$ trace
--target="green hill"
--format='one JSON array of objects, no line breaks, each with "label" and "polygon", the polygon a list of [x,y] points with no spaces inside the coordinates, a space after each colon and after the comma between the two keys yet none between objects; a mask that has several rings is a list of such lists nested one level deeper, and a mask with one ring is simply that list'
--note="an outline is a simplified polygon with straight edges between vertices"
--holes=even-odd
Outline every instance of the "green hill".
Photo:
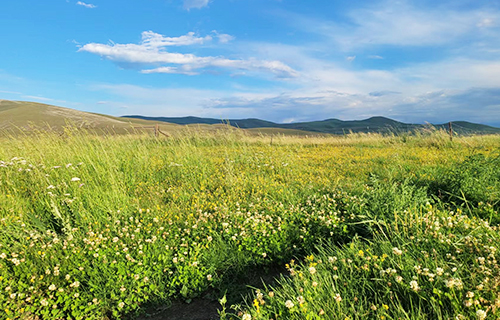
[{"label": "green hill", "polygon": [[[334,134],[343,134],[351,132],[402,133],[422,129],[429,125],[404,123],[383,117],[374,117],[364,120],[344,121],[337,119],[330,119],[319,121],[303,122],[283,124],[253,118],[224,120],[211,118],[189,117],[151,117],[135,115],[131,116],[115,117],[101,114],[85,112],[67,108],[33,102],[0,100],[0,132],[29,131],[34,129],[43,130],[59,130],[68,124],[81,128],[99,132],[125,133],[135,130],[152,130],[157,124],[161,123],[161,130],[166,133],[178,131],[188,127],[203,131],[211,131],[218,130],[228,124],[234,127],[242,129],[251,134],[315,135]],[[456,120],[453,124],[453,132],[460,134],[500,134],[500,128]],[[448,129],[448,123],[433,125],[439,129]]]},{"label": "green hill", "polygon": [[[81,128],[97,131],[108,132],[123,133],[139,129],[147,129],[152,128],[158,122],[154,122],[138,119],[129,119],[87,112],[34,102],[0,100],[0,130],[13,132],[20,131],[28,132],[33,129],[44,130],[61,130],[64,126],[71,125]],[[177,127],[180,125],[170,124],[166,124],[161,127]]]},{"label": "green hill", "polygon": [[[254,130],[268,128],[268,132],[271,128],[280,129],[296,130],[326,134],[343,134],[351,132],[358,132],[395,133],[408,132],[425,128],[430,125],[414,124],[410,124],[397,121],[384,117],[373,117],[363,120],[344,121],[337,119],[330,119],[319,121],[303,122],[283,124],[251,118],[252,119],[234,119],[224,120],[209,118],[187,117],[152,117],[134,115],[123,117],[129,119],[139,119],[173,123],[185,125],[188,124],[216,124],[227,123],[235,127]],[[458,134],[500,134],[500,128],[463,121],[453,122],[453,131]],[[448,129],[448,123],[432,125],[438,129]]]}]

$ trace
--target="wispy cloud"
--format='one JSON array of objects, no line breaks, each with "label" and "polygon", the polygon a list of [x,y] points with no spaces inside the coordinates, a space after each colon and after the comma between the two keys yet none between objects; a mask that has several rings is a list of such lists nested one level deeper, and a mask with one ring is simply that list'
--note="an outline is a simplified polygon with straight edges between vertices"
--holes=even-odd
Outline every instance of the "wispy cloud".
[{"label": "wispy cloud", "polygon": [[27,99],[29,99],[43,101],[50,102],[55,100],[53,99],[39,96],[25,95],[23,96],[22,97],[22,98]]},{"label": "wispy cloud", "polygon": [[184,9],[188,10],[193,9],[199,9],[208,6],[210,0],[184,0]]},{"label": "wispy cloud", "polygon": [[82,6],[86,8],[93,9],[97,7],[97,6],[92,4],[88,4],[84,2],[80,1],[79,1],[75,4],[81,6]]},{"label": "wispy cloud", "polygon": [[219,33],[215,30],[213,30],[212,33],[214,33],[217,38],[219,39],[219,43],[227,43],[235,39],[235,37],[231,35],[227,34],[221,34]]},{"label": "wispy cloud", "polygon": [[142,32],[142,41],[138,44],[111,44],[89,43],[78,49],[79,52],[86,52],[97,54],[115,62],[130,63],[149,66],[154,68],[143,68],[141,72],[146,74],[153,73],[176,73],[192,75],[202,72],[208,68],[218,68],[234,70],[246,70],[256,72],[264,72],[271,73],[278,77],[294,77],[298,75],[297,71],[285,64],[276,60],[270,61],[251,58],[247,59],[230,59],[219,56],[215,57],[211,56],[200,57],[189,53],[185,53],[171,52],[167,51],[167,47],[178,46],[186,46],[196,44],[201,44],[212,40],[212,36],[198,37],[192,32],[179,37],[167,37],[150,31]]},{"label": "wispy cloud", "polygon": [[411,1],[384,0],[370,3],[364,7],[358,7],[345,15],[346,22],[342,23],[314,18],[299,14],[290,20],[302,29],[318,34],[330,39],[342,49],[347,51],[372,46],[388,45],[395,46],[426,46],[447,44],[472,37],[476,38],[486,35],[486,27],[492,27],[500,18],[499,11],[490,8],[466,10],[459,10],[441,5],[430,7],[416,6]]}]

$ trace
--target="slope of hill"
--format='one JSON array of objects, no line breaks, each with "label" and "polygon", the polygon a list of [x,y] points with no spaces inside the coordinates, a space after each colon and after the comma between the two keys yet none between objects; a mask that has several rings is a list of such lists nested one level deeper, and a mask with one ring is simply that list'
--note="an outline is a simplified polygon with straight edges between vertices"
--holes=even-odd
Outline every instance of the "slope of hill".
[{"label": "slope of hill", "polygon": [[[148,127],[152,127],[157,123],[145,120],[137,119],[127,119],[80,111],[72,109],[32,102],[0,100],[0,130],[28,130],[32,128],[36,128],[42,130],[51,129],[58,130],[67,125],[73,125],[80,128],[120,133]],[[165,124],[165,127],[176,127],[179,125],[171,124]]]},{"label": "slope of hill", "polygon": [[[424,128],[430,125],[414,124],[410,124],[397,121],[384,117],[373,117],[363,120],[344,121],[337,119],[330,119],[319,121],[303,122],[283,124],[257,119],[241,119],[219,120],[211,118],[185,117],[150,117],[134,115],[124,117],[129,119],[131,118],[180,124],[214,124],[227,123],[236,127],[249,129],[270,128],[291,129],[312,132],[331,134],[343,134],[351,132],[367,132],[390,133],[398,133],[411,131]],[[460,134],[500,134],[500,128],[493,127],[485,125],[472,123],[464,121],[453,122],[453,132]],[[448,123],[433,125],[439,129],[448,129]]]}]

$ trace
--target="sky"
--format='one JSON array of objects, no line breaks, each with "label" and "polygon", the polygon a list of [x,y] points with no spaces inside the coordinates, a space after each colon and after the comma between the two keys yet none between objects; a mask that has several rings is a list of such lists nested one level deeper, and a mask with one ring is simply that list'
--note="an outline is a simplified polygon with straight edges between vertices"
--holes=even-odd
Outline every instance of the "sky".
[{"label": "sky", "polygon": [[223,119],[257,118],[283,123],[328,119],[357,120],[379,115],[410,123],[439,123],[461,120],[500,126],[500,1],[470,0],[366,1],[348,0],[131,0],[127,1],[107,0],[2,0],[0,13],[0,99],[33,101],[111,115],[178,116],[196,116]]}]

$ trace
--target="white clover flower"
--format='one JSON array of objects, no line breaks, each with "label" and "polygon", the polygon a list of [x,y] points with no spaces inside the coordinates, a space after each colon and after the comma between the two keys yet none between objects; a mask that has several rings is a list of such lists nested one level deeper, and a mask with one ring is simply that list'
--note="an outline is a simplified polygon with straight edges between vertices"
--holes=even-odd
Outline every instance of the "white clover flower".
[{"label": "white clover flower", "polygon": [[294,307],[294,303],[290,300],[288,300],[285,302],[285,306],[289,309],[293,308]]},{"label": "white clover flower", "polygon": [[207,276],[207,280],[210,281],[212,280],[212,275],[210,274],[208,275]]},{"label": "white clover flower", "polygon": [[305,302],[305,300],[303,296],[299,296],[298,298],[297,296],[297,302],[298,300],[299,304],[304,304]]},{"label": "white clover flower", "polygon": [[309,266],[309,271],[313,276],[315,274],[317,270],[316,269],[316,268],[312,266],[310,268]]},{"label": "white clover flower", "polygon": [[466,297],[469,298],[473,298],[474,297],[474,293],[470,291],[469,290],[466,294]]},{"label": "white clover flower", "polygon": [[5,253],[1,253],[0,256],[1,259],[5,259],[7,256]]},{"label": "white clover flower", "polygon": [[328,261],[331,263],[333,263],[337,261],[337,257],[328,257]]},{"label": "white clover flower", "polygon": [[242,320],[251,320],[252,318],[250,314],[246,313],[242,316]]},{"label": "white clover flower", "polygon": [[40,302],[42,306],[47,306],[48,304],[48,302],[45,298],[40,301]]},{"label": "white clover flower", "polygon": [[440,276],[444,273],[444,269],[443,269],[439,267],[437,268],[436,269],[436,273],[439,277]]},{"label": "white clover flower", "polygon": [[403,251],[396,247],[395,246],[392,250],[393,254],[398,255],[402,255]]},{"label": "white clover flower", "polygon": [[410,286],[412,290],[417,291],[419,290],[419,286],[417,281],[413,280],[410,282]]},{"label": "white clover flower", "polygon": [[395,281],[399,283],[403,281],[403,277],[401,276],[396,276],[395,280],[397,280]]},{"label": "white clover flower", "polygon": [[125,305],[125,303],[124,302],[120,302],[118,305],[119,308],[123,308]]},{"label": "white clover flower", "polygon": [[337,302],[341,302],[342,300],[342,296],[341,298],[340,294],[337,293],[334,297],[334,298]]},{"label": "white clover flower", "polygon": [[10,260],[12,261],[11,262],[15,265],[17,266],[21,263],[20,260],[16,259],[18,258],[14,258]]},{"label": "white clover flower", "polygon": [[54,291],[58,288],[53,284],[51,284],[48,289],[51,291]]},{"label": "white clover flower", "polygon": [[483,310],[480,309],[476,311],[476,315],[477,319],[482,320],[484,320],[487,316],[487,312]]}]

